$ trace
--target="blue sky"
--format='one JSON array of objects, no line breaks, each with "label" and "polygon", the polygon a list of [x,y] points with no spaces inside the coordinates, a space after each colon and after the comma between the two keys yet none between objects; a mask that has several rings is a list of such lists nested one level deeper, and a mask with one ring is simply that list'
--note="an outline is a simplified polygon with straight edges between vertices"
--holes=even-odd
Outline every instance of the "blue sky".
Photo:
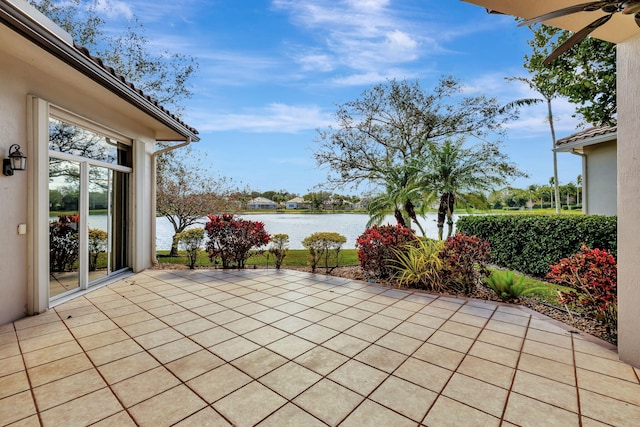
[{"label": "blue sky", "polygon": [[[502,104],[524,97],[538,97],[523,85],[505,80],[507,76],[526,76],[522,65],[531,33],[527,28],[518,28],[513,18],[486,14],[485,9],[455,0],[152,0],[98,0],[109,25],[118,25],[135,14],[144,25],[153,48],[185,53],[197,58],[200,67],[193,84],[195,95],[186,106],[183,120],[200,131],[201,141],[194,146],[207,154],[207,162],[212,171],[241,182],[258,191],[285,189],[302,195],[325,181],[328,171],[318,169],[312,155],[318,130],[330,125],[337,105],[357,98],[364,90],[388,79],[418,79],[423,88],[431,89],[442,75],[453,75],[465,85],[465,94],[495,96]],[[545,119],[546,107],[541,105],[523,109],[520,120],[511,124],[504,140],[504,151],[529,177],[513,181],[514,186],[525,187],[531,184],[547,184],[553,174],[550,131]],[[577,132],[578,120],[571,117],[575,108],[565,100],[557,99],[553,103],[558,138]],[[566,153],[559,153],[559,183],[574,182],[581,169],[579,157]]]}]

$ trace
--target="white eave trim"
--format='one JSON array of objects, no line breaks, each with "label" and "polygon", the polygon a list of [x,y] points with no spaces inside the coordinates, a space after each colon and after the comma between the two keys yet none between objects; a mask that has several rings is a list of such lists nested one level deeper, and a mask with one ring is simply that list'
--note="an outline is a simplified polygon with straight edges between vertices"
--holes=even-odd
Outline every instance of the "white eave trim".
[{"label": "white eave trim", "polygon": [[582,139],[568,143],[565,143],[555,148],[553,151],[558,152],[570,152],[584,147],[617,140],[617,132],[613,132]]}]

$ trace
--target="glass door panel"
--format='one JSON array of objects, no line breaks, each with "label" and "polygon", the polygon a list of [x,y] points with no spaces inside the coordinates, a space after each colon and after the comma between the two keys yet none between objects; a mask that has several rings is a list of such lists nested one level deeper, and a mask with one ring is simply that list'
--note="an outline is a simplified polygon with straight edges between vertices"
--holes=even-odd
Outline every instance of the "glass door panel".
[{"label": "glass door panel", "polygon": [[79,248],[81,227],[80,226],[80,207],[81,187],[80,164],[76,162],[50,158],[49,163],[49,263],[50,278],[49,280],[50,298],[78,289],[80,285],[79,267],[80,269]]},{"label": "glass door panel", "polygon": [[89,180],[88,187],[88,228],[88,279],[89,283],[93,282],[109,275],[111,271],[110,264],[111,240],[111,232],[112,216],[110,207],[111,194],[112,172],[106,168],[94,166],[90,166],[88,176]]}]

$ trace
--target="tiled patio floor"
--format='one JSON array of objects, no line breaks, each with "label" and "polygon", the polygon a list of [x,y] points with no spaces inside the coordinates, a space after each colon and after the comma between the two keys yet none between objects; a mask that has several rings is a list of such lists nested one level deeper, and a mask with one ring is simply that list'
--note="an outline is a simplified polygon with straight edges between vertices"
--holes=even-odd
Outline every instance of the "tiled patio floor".
[{"label": "tiled patio floor", "polygon": [[0,424],[25,426],[126,425],[234,426],[458,426],[529,425],[562,426],[640,425],[640,383],[638,370],[618,361],[615,353],[577,334],[567,332],[539,314],[513,306],[391,289],[337,278],[292,271],[258,270],[236,271],[153,271],[141,273],[60,305],[44,314],[0,326]]}]

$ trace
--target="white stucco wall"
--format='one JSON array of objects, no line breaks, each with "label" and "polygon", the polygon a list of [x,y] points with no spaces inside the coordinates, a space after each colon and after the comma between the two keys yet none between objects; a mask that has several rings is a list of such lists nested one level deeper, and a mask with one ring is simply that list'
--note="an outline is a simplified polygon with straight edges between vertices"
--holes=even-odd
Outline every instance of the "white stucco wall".
[{"label": "white stucco wall", "polygon": [[[11,144],[19,144],[27,157],[27,171],[17,172],[11,178],[0,174],[0,324],[20,318],[27,313],[27,305],[30,299],[47,300],[47,296],[28,291],[33,282],[46,277],[49,273],[34,275],[34,271],[48,271],[48,263],[40,261],[29,266],[30,255],[33,249],[30,243],[33,236],[35,215],[30,214],[29,207],[33,202],[28,182],[47,182],[48,170],[38,170],[37,164],[41,166],[47,162],[37,162],[36,147],[30,145],[28,129],[30,122],[29,95],[33,95],[106,127],[118,131],[134,141],[134,163],[131,228],[133,244],[131,258],[132,267],[137,271],[152,266],[150,245],[151,199],[150,153],[155,145],[156,131],[148,126],[148,117],[141,117],[141,112],[86,77],[0,25],[0,158],[6,158]],[[37,240],[37,245],[48,245],[48,227]],[[17,235],[18,224],[27,224],[27,235]],[[41,140],[39,153],[46,158],[46,141],[43,149]],[[43,206],[47,206],[46,191]],[[31,305],[42,305],[31,301]]]},{"label": "white stucco wall", "polygon": [[618,126],[618,287],[619,319],[618,326],[619,342],[618,347],[620,359],[640,368],[640,263],[638,257],[640,253],[640,122],[640,80],[638,76],[640,68],[640,35],[617,45],[618,62],[617,66]]},{"label": "white stucco wall", "polygon": [[617,150],[615,141],[584,147],[584,150],[587,174],[583,174],[587,181],[585,186],[586,192],[585,202],[586,200],[585,213],[593,215],[617,215]]}]

